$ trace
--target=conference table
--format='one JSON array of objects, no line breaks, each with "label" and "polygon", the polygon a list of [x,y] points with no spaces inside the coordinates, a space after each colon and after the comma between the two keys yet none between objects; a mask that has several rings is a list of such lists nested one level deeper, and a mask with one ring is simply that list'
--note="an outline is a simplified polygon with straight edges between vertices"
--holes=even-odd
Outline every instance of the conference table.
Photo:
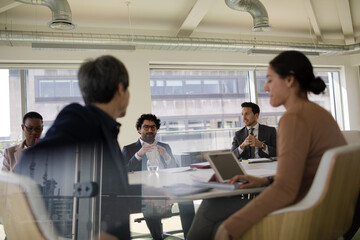
[{"label": "conference table", "polygon": [[[180,167],[178,168],[159,169],[157,173],[152,173],[145,171],[130,172],[128,175],[130,184],[141,184],[163,190],[169,194],[164,196],[164,195],[156,191],[143,191],[142,197],[159,198],[168,198],[179,201],[186,200],[195,200],[231,196],[243,194],[258,193],[264,190],[264,187],[260,188],[240,189],[230,190],[213,188],[213,189],[203,187],[203,189],[199,189],[199,191],[190,191],[181,195],[181,191],[189,189],[197,188],[194,180],[207,182],[215,172],[212,168],[202,169],[191,167]],[[241,162],[241,163],[245,169],[247,174],[257,176],[265,176],[274,175],[276,171],[277,163],[276,161],[263,163],[254,163],[250,164],[246,161]],[[202,163],[205,165],[208,163]]]}]

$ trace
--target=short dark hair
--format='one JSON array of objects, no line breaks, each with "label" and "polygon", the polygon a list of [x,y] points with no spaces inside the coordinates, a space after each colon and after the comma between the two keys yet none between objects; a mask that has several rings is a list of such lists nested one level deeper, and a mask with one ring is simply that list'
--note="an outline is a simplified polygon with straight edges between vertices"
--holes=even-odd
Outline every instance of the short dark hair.
[{"label": "short dark hair", "polygon": [[41,120],[42,123],[43,121],[43,117],[38,113],[33,111],[31,112],[26,113],[23,117],[23,124],[25,124],[25,121],[30,118],[36,118]]},{"label": "short dark hair", "polygon": [[156,117],[155,115],[151,114],[142,114],[138,120],[137,119],[136,126],[137,131],[142,125],[145,120],[153,121],[155,124],[157,129],[159,129],[161,124],[161,120]]},{"label": "short dark hair", "polygon": [[311,63],[307,57],[303,53],[296,51],[286,51],[281,53],[277,56],[271,61],[270,60],[270,65],[275,72],[282,78],[292,75],[299,82],[300,88],[302,92],[306,92],[310,91],[314,93],[314,94],[318,94],[324,91],[326,87],[326,85],[323,80],[319,77],[315,77],[313,72],[313,68]]},{"label": "short dark hair", "polygon": [[122,83],[125,91],[129,85],[129,79],[127,70],[123,63],[116,58],[109,55],[98,57],[98,58],[94,60],[88,60],[82,64],[78,72],[79,87],[81,91],[84,101],[87,104],[98,102],[99,103],[107,103],[113,98],[115,93],[118,89],[119,83]]},{"label": "short dark hair", "polygon": [[250,107],[251,108],[253,113],[256,114],[260,114],[260,109],[258,105],[254,103],[250,102],[243,102],[241,105],[242,108],[246,107]]}]

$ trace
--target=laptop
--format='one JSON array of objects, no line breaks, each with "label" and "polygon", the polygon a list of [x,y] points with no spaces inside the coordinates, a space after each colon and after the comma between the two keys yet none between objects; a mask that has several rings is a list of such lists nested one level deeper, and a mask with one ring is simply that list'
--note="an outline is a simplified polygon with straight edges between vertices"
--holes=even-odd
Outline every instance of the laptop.
[{"label": "laptop", "polygon": [[233,152],[221,152],[217,153],[210,153],[207,155],[207,159],[213,169],[215,173],[216,180],[222,183],[229,181],[230,179],[236,175],[245,175],[246,173],[245,169],[244,168]]}]

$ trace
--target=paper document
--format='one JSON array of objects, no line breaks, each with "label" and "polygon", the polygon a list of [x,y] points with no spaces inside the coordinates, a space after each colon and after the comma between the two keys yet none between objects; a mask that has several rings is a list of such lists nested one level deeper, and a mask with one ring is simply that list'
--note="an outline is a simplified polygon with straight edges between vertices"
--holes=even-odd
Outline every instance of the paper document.
[{"label": "paper document", "polygon": [[206,182],[199,180],[195,179],[191,179],[193,180],[193,184],[194,186],[214,188],[220,189],[231,190],[235,190],[240,188],[240,185],[243,183],[228,184],[228,183],[210,182]]},{"label": "paper document", "polygon": [[204,162],[200,163],[195,163],[190,165],[190,168],[195,168],[204,169],[211,168],[211,167],[209,163],[210,162]]},{"label": "paper document", "polygon": [[191,195],[208,191],[212,188],[204,186],[199,186],[184,184],[182,184],[178,183],[180,184],[169,185],[167,186],[163,186],[163,190],[170,194],[170,195],[179,196],[184,196]]},{"label": "paper document", "polygon": [[250,164],[255,163],[257,163],[272,162],[273,160],[269,158],[256,158],[252,159],[248,159],[248,163]]}]

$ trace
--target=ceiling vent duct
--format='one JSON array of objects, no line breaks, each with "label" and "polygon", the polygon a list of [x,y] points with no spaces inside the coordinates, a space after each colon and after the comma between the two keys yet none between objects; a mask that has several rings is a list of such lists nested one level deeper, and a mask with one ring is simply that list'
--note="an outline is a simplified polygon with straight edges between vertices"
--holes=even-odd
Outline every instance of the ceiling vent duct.
[{"label": "ceiling vent duct", "polygon": [[[275,56],[284,51],[282,50],[264,49],[249,49],[247,52],[248,55],[259,56]],[[309,57],[321,56],[320,55],[320,53],[315,51],[300,51],[304,54]]]},{"label": "ceiling vent duct", "polygon": [[195,51],[220,51],[246,53],[253,55],[273,54],[283,51],[295,50],[305,52],[308,56],[312,53],[317,55],[323,56],[351,54],[356,54],[360,53],[360,43],[349,45],[338,45],[320,44],[315,46],[311,43],[268,41],[255,42],[251,40],[221,39],[191,38],[186,38],[158,36],[148,36],[134,35],[134,36],[114,34],[75,33],[71,32],[42,32],[20,31],[12,31],[0,30],[0,46],[4,45],[9,47],[20,46],[31,46],[35,49],[52,49],[107,50],[132,50],[139,49],[162,50]]},{"label": "ceiling vent duct", "polygon": [[16,0],[16,1],[27,4],[38,5],[42,5],[48,7],[52,12],[52,20],[49,24],[49,27],[53,29],[60,30],[71,30],[75,28],[75,24],[72,23],[72,16],[70,7],[67,1],[68,0]]},{"label": "ceiling vent duct", "polygon": [[249,12],[253,18],[254,26],[251,30],[257,32],[264,31],[268,31],[272,29],[273,28],[269,25],[269,21],[267,12],[263,4],[258,0],[224,0],[227,5],[227,6],[235,10],[247,12]]}]

